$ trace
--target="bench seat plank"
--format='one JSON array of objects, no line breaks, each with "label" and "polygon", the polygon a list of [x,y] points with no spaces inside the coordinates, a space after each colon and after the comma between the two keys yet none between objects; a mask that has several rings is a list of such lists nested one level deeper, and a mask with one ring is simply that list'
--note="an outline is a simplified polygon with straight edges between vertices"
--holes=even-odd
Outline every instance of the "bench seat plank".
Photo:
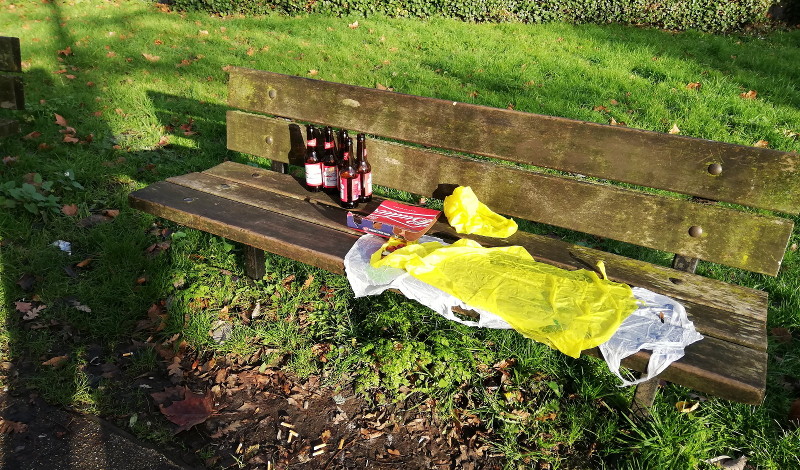
[{"label": "bench seat plank", "polygon": [[7,109],[13,109],[17,110],[24,109],[24,95],[22,82],[19,77],[4,76],[0,75],[0,108]]},{"label": "bench seat plank", "polygon": [[333,272],[343,273],[342,259],[359,236],[308,223],[249,205],[236,202],[163,181],[131,193],[129,200],[132,207],[195,229],[201,230]]},{"label": "bench seat plank", "polygon": [[[133,207],[187,226],[212,233],[337,273],[343,274],[343,257],[359,235],[342,226],[342,210],[307,197],[299,198],[265,191],[235,181],[216,178],[201,174],[156,183],[131,194],[129,200]],[[685,357],[662,373],[662,378],[728,399],[755,404],[760,403],[763,398],[766,376],[766,352],[709,336],[703,340],[690,346]],[[649,353],[641,351],[623,363],[635,370],[644,371]],[[315,223],[260,207],[259,205],[278,208],[305,217],[312,213],[318,214]],[[251,194],[253,190],[259,193],[249,204],[230,199],[231,195],[243,192]],[[177,180],[187,185],[199,180],[198,186],[210,190],[227,192],[227,198],[172,182]],[[339,220],[340,230],[329,226],[333,220]],[[596,355],[597,351],[586,351]]]},{"label": "bench seat plank", "polygon": [[[554,176],[499,164],[456,156],[381,140],[373,139],[369,144],[375,184],[423,195],[441,198],[458,185],[471,186],[481,201],[499,213],[670,252],[772,275],[778,273],[793,227],[792,220],[769,216],[764,216],[672,197],[663,197],[609,185]],[[298,163],[294,156],[302,153],[303,140],[298,126],[278,119],[233,111],[228,113],[228,140],[230,149],[283,162]],[[689,230],[693,225],[705,228],[701,237],[690,237]]]},{"label": "bench seat plank", "polygon": [[[339,127],[419,144],[464,152],[672,191],[695,196],[795,214],[800,210],[800,154],[784,152],[587,122],[410,95],[381,90],[235,67],[230,72],[228,100],[232,107],[309,122],[335,125]],[[710,175],[708,167],[715,163],[722,164],[722,174]]]},{"label": "bench seat plank", "polygon": [[0,118],[0,137],[4,137],[15,134],[19,132],[19,125],[17,121],[5,119]]},{"label": "bench seat plank", "polygon": [[[569,269],[583,268],[594,269],[597,260],[603,260],[612,279],[665,293],[681,300],[701,333],[760,350],[766,350],[766,297],[763,292],[740,287],[694,275],[567,243],[544,236],[520,232],[509,239],[508,243],[525,246],[538,260]],[[170,182],[228,199],[279,213],[335,230],[358,233],[344,226],[344,212],[331,197],[323,193],[309,193],[291,176],[230,162],[226,162],[204,172],[169,178]],[[459,236],[446,223],[440,222],[432,228],[432,234],[452,241]],[[744,302],[729,302],[734,306],[732,312],[724,309],[728,304],[715,299],[721,297],[745,299]],[[356,211],[365,215],[380,203],[377,197],[371,204]],[[650,278],[661,279],[659,284],[642,282],[642,271],[650,273]],[[495,239],[481,238],[481,242],[489,247],[505,244]],[[617,277],[619,273],[635,281],[623,281]],[[558,258],[567,262],[553,262],[550,258]],[[713,290],[719,291],[712,295],[703,295]],[[659,285],[667,288],[670,292],[659,289]],[[552,252],[555,256],[541,255]],[[699,289],[703,294],[697,295]]]}]

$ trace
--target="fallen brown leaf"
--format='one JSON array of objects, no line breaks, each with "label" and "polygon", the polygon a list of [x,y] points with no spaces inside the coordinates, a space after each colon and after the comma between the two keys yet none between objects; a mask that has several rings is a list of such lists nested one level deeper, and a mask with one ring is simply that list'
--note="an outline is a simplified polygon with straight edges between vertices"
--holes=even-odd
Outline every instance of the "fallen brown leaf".
[{"label": "fallen brown leaf", "polygon": [[678,127],[675,123],[669,131],[668,130],[669,134],[678,134],[680,133],[680,129]]},{"label": "fallen brown leaf", "polygon": [[702,86],[703,85],[699,82],[691,82],[686,85],[686,88],[692,90],[699,90]]},{"label": "fallen brown leaf", "polygon": [[11,421],[0,418],[0,433],[5,434],[9,434],[13,432],[19,433],[23,433],[27,431],[27,424],[19,422]]},{"label": "fallen brown leaf", "polygon": [[55,123],[60,126],[64,127],[68,127],[68,123],[64,117],[58,114],[54,114],[56,120]]},{"label": "fallen brown leaf", "polygon": [[757,91],[753,90],[749,90],[749,91],[741,93],[740,96],[743,99],[755,99],[757,96]]},{"label": "fallen brown leaf", "polygon": [[763,148],[769,148],[769,142],[765,140],[759,140],[753,144],[754,147]]},{"label": "fallen brown leaf", "polygon": [[149,53],[142,53],[142,56],[147,60],[151,62],[156,62],[160,60],[160,56],[148,54]]},{"label": "fallen brown leaf", "polygon": [[65,356],[57,356],[50,359],[41,363],[41,365],[49,366],[52,367],[56,368],[61,366],[65,364],[68,360],[68,356],[64,355]]},{"label": "fallen brown leaf", "polygon": [[170,421],[179,426],[175,433],[187,430],[196,425],[205,422],[214,412],[212,395],[208,393],[204,395],[197,395],[193,393],[189,393],[184,400],[174,401],[169,407],[159,406],[161,411]]},{"label": "fallen brown leaf", "polygon": [[62,206],[61,211],[64,215],[71,216],[75,216],[78,212],[78,207],[75,203],[70,205],[66,205]]}]

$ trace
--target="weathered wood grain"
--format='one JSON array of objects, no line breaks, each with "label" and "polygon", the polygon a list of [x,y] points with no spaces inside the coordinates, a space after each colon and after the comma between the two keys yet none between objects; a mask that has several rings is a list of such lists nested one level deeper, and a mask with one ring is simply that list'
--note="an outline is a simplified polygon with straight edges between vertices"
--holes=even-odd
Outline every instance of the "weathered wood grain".
[{"label": "weathered wood grain", "polygon": [[[472,187],[479,199],[497,212],[591,234],[771,275],[777,274],[793,228],[792,220],[760,215],[569,178],[565,178],[380,140],[372,139],[368,142],[374,183],[417,194],[442,198],[458,185]],[[302,160],[303,148],[302,131],[297,125],[281,120],[231,110],[228,114],[228,145],[230,149],[264,157],[276,161],[298,164]],[[702,227],[702,235],[697,237],[690,235],[692,227]]]},{"label": "weathered wood grain", "polygon": [[25,102],[24,97],[22,81],[19,77],[4,76],[0,76],[0,108],[7,109],[24,109]]},{"label": "weathered wood grain", "polygon": [[15,134],[19,132],[19,125],[17,121],[5,119],[0,118],[0,137],[4,137]]},{"label": "weathered wood grain", "polygon": [[[663,292],[666,286],[672,296],[681,300],[700,333],[760,350],[766,350],[766,299],[762,292],[735,286],[694,275],[684,276],[685,281],[675,278],[677,271],[583,247],[579,247],[546,237],[521,232],[508,242],[526,247],[538,260],[569,269],[585,268],[594,269],[597,260],[602,259],[611,278],[620,281],[618,274],[625,271],[628,284]],[[332,198],[324,194],[307,192],[298,181],[289,176],[230,162],[226,162],[203,173],[196,173],[170,178],[169,182],[228,199],[272,211],[335,230],[358,233],[344,226],[345,213]],[[445,223],[439,222],[432,231],[446,239],[454,239],[458,237]],[[382,199],[377,199],[356,212],[366,214],[379,204]],[[481,239],[489,247],[503,243],[493,239]],[[543,244],[557,256],[541,256]],[[581,255],[569,253],[576,248],[581,248]],[[554,262],[550,257],[560,258],[561,262]],[[722,308],[733,304],[729,311]],[[707,292],[716,292],[712,297]]]},{"label": "weathered wood grain", "polygon": [[11,72],[21,72],[21,61],[20,42],[19,38],[13,37],[0,37],[0,71]]},{"label": "weathered wood grain", "polygon": [[[253,204],[261,204],[258,197],[246,204],[169,182],[160,182],[130,194],[130,202],[133,207],[202,230],[341,274],[343,270],[342,259],[358,235],[339,230],[260,208]],[[755,404],[762,402],[765,388],[766,353],[711,337],[706,338],[690,346],[685,357],[671,366],[660,376],[664,379],[727,399]],[[303,218],[323,205],[322,213],[330,209],[344,215],[343,210],[317,202],[311,197],[298,198],[277,194],[278,198],[287,199],[281,203],[269,206],[289,210],[292,204],[308,209],[295,212]],[[239,191],[251,191],[257,188],[233,181],[228,182],[200,174],[197,179],[209,188],[227,193],[228,197]],[[638,371],[645,370],[649,353],[641,352],[623,361],[624,365]],[[318,219],[327,224],[330,220],[326,214]],[[179,180],[186,184],[193,179],[187,177]],[[596,349],[585,353],[597,355]],[[730,325],[729,329],[736,330],[736,325]]]},{"label": "weathered wood grain", "polygon": [[[342,128],[424,145],[459,151],[649,187],[658,188],[701,197],[795,214],[800,211],[800,154],[783,152],[686,137],[467,104],[241,68],[233,68],[230,72],[228,100],[232,107]],[[712,175],[711,165],[717,164],[722,171]]]},{"label": "weathered wood grain", "polygon": [[[767,353],[763,351],[755,351],[742,346],[712,338],[707,337],[687,347],[685,356],[672,364],[657,377],[695,390],[728,400],[755,405],[762,404],[766,389],[766,373]],[[651,354],[647,351],[641,351],[621,361],[623,366],[640,372],[645,371]],[[598,357],[603,357],[596,347],[583,353]]]},{"label": "weathered wood grain", "polygon": [[342,259],[357,238],[357,235],[329,229],[249,205],[210,195],[199,191],[162,181],[132,193],[129,197],[129,202],[132,207],[176,222],[183,225],[217,235],[339,274],[344,274]]}]

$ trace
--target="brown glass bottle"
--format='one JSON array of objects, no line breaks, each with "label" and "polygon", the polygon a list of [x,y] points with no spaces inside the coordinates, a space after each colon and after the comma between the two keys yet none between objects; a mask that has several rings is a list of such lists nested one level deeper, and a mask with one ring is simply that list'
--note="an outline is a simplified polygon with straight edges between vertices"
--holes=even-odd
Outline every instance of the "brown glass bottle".
[{"label": "brown glass bottle", "polygon": [[322,160],[323,164],[323,189],[331,193],[338,193],[338,167],[335,148],[333,129],[327,126],[324,131]]},{"label": "brown glass bottle", "polygon": [[322,162],[317,153],[317,144],[316,127],[309,125],[307,128],[307,142],[305,162],[305,183],[308,190],[315,192],[320,191],[322,184]]},{"label": "brown glass bottle", "polygon": [[357,136],[357,172],[359,176],[360,192],[359,202],[365,203],[372,200],[372,170],[367,158],[367,151],[365,143],[365,134],[359,133]]},{"label": "brown glass bottle", "polygon": [[339,195],[340,205],[345,208],[351,209],[356,207],[360,197],[360,182],[358,173],[352,158],[352,139],[348,137],[345,139],[344,150],[339,168]]},{"label": "brown glass bottle", "polygon": [[346,141],[349,137],[348,130],[340,130],[338,133],[338,146],[337,151],[338,149],[337,157],[341,166],[342,157],[346,149]]}]

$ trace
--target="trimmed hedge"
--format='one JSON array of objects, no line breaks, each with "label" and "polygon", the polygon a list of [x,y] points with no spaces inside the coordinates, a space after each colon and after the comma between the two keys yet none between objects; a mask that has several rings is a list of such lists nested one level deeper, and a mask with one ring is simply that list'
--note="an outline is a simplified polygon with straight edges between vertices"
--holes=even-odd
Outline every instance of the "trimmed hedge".
[{"label": "trimmed hedge", "polygon": [[442,16],[475,22],[503,22],[510,21],[534,23],[561,21],[573,23],[618,23],[678,30],[692,29],[720,33],[740,29],[745,25],[765,19],[767,10],[777,0],[271,0],[173,0],[173,5],[180,10],[200,10],[224,15],[237,14],[255,15],[277,11],[292,15],[308,13],[323,13],[335,15],[361,15],[382,14],[394,17],[412,17],[425,18],[435,16]]}]

